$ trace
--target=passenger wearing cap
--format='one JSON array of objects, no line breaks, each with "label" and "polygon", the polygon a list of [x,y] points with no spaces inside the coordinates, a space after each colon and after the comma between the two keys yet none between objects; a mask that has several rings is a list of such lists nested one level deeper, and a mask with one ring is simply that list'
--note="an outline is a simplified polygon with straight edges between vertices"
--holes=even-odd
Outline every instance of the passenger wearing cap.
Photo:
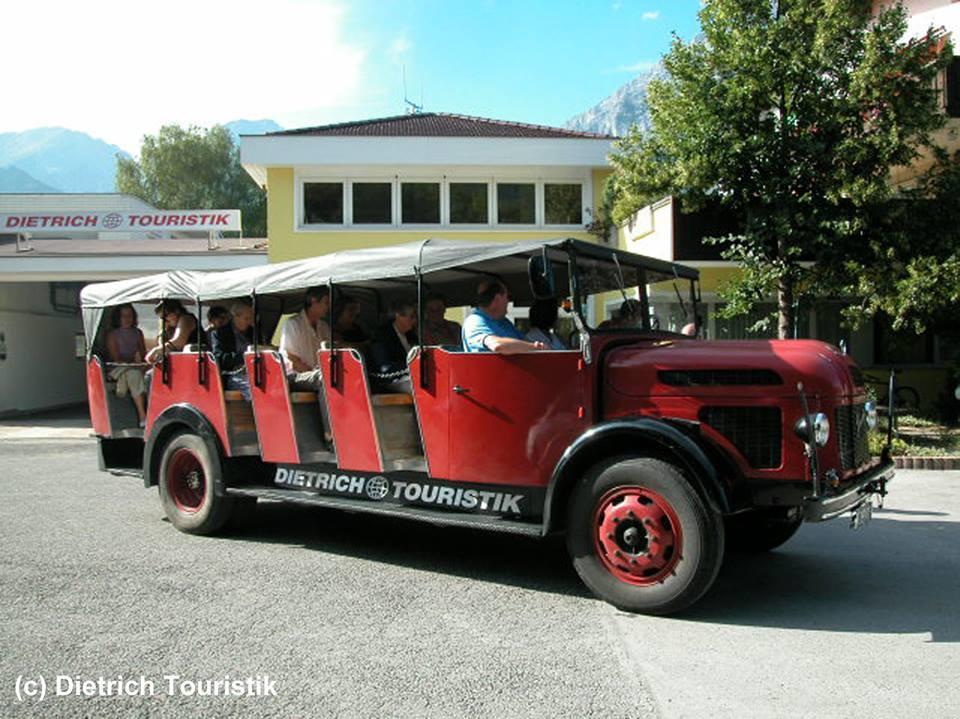
[{"label": "passenger wearing cap", "polygon": [[540,341],[531,342],[524,339],[524,334],[518,330],[506,316],[510,299],[508,290],[502,282],[494,279],[482,281],[478,287],[476,307],[465,319],[462,329],[462,340],[464,351],[471,352],[492,352],[502,354],[517,354],[546,349],[546,345]]},{"label": "passenger wearing cap", "polygon": [[155,312],[161,320],[167,338],[163,339],[164,331],[158,336],[157,345],[148,352],[145,358],[146,362],[155,363],[159,360],[163,352],[180,352],[189,344],[196,343],[198,339],[199,324],[195,316],[186,311],[181,302],[177,300],[163,300],[155,305]]}]

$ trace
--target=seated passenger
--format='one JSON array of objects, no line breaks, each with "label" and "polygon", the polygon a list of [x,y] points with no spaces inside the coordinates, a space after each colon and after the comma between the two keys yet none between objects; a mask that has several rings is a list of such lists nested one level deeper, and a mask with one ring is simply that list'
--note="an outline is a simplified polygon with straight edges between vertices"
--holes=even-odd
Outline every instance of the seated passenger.
[{"label": "seated passenger", "polygon": [[458,323],[445,319],[446,301],[443,295],[436,293],[430,293],[427,297],[424,309],[424,325],[422,332],[424,344],[430,346],[441,346],[460,345],[462,329]]},{"label": "seated passenger", "polygon": [[231,318],[230,313],[224,306],[216,305],[209,308],[207,315],[208,326],[206,330],[206,334],[207,346],[212,346],[213,342],[213,336],[217,330],[230,322]]},{"label": "seated passenger", "polygon": [[137,313],[131,304],[124,304],[115,308],[111,316],[111,329],[106,338],[106,342],[110,361],[116,365],[110,371],[109,376],[117,382],[116,395],[121,398],[130,395],[136,407],[140,427],[144,424],[146,416],[144,396],[146,392],[146,387],[143,368],[137,365],[143,362],[146,355],[145,342],[142,332],[138,327]]},{"label": "seated passenger", "polygon": [[333,330],[336,342],[352,346],[361,346],[369,340],[369,336],[365,329],[357,322],[360,312],[360,302],[355,297],[344,296],[335,304],[335,322]]},{"label": "seated passenger", "polygon": [[599,325],[598,329],[640,328],[642,325],[642,306],[639,300],[628,298],[621,305],[616,315],[610,319],[606,320]]},{"label": "seated passenger", "polygon": [[530,308],[529,319],[531,328],[526,335],[526,339],[531,342],[542,342],[548,350],[564,350],[569,349],[554,332],[554,327],[557,321],[558,313],[558,306],[555,299],[542,299],[535,302]]},{"label": "seated passenger", "polygon": [[186,345],[196,343],[198,338],[199,325],[195,316],[187,312],[179,300],[163,300],[156,305],[155,312],[160,318],[165,329],[166,339],[164,343],[163,339],[164,331],[158,335],[157,344],[146,354],[145,361],[151,363],[159,362],[163,352],[181,352]]},{"label": "seated passenger", "polygon": [[317,391],[322,385],[317,353],[322,347],[329,346],[331,339],[331,329],[326,319],[330,310],[330,296],[328,287],[319,286],[308,289],[304,301],[304,309],[286,321],[282,328],[279,351],[284,358],[291,387],[296,390],[309,391]]},{"label": "seated passenger", "polygon": [[413,302],[402,300],[392,304],[392,319],[377,329],[370,350],[370,373],[375,385],[375,391],[386,392],[412,392],[408,371],[407,357],[412,347],[419,343],[415,331],[417,319],[416,307]]},{"label": "seated passenger", "polygon": [[540,341],[529,342],[506,316],[510,298],[506,286],[498,280],[484,280],[478,287],[476,307],[465,319],[462,329],[462,341],[464,350],[468,352],[492,352],[504,354],[514,354],[546,349],[546,345]]},{"label": "seated passenger", "polygon": [[251,306],[245,302],[235,302],[230,309],[232,321],[216,330],[212,336],[211,350],[217,361],[224,380],[224,388],[230,390],[239,390],[248,402],[251,398],[250,387],[244,360],[244,353],[253,343],[253,330],[254,314]]}]

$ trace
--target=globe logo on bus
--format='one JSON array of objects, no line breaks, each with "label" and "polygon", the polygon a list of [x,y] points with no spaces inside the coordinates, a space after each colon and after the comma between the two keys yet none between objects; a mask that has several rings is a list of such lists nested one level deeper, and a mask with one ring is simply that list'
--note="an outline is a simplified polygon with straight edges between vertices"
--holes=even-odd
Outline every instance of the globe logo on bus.
[{"label": "globe logo on bus", "polygon": [[390,484],[388,479],[382,476],[375,476],[370,478],[367,482],[365,490],[368,497],[374,500],[381,500],[385,498],[389,492]]},{"label": "globe logo on bus", "polygon": [[105,229],[114,229],[122,224],[123,220],[122,216],[117,213],[110,213],[103,218],[102,225]]}]

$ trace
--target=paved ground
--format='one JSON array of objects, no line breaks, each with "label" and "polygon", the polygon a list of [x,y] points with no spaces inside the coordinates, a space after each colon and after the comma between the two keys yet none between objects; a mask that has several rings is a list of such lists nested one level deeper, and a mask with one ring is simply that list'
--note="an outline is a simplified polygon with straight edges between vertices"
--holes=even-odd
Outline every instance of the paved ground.
[{"label": "paved ground", "polygon": [[[813,717],[960,716],[960,473],[901,472],[887,506],[866,530],[851,533],[842,522],[806,527],[785,548],[761,558],[730,558],[712,592],[684,618],[658,619],[622,614],[588,595],[570,568],[562,544],[432,527],[301,507],[262,505],[256,524],[244,533],[215,539],[179,535],[162,517],[155,491],[144,491],[137,480],[97,473],[93,446],[85,440],[18,440],[7,437],[0,447],[0,716],[274,716]],[[51,690],[58,676],[147,678],[155,684],[156,696],[93,699],[71,696],[16,702],[16,680],[45,678]],[[167,697],[164,676],[174,674],[195,680],[269,675],[276,683],[277,698]]]}]

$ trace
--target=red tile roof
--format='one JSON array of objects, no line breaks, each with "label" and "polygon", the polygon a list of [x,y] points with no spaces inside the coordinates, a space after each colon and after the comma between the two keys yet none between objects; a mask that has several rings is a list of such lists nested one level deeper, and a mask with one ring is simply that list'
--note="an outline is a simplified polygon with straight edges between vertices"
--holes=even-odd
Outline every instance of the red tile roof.
[{"label": "red tile roof", "polygon": [[498,120],[457,114],[426,112],[281,131],[269,133],[265,136],[316,136],[391,137],[471,137],[494,138],[538,138],[617,139],[613,136],[596,133],[577,131],[547,126]]}]

